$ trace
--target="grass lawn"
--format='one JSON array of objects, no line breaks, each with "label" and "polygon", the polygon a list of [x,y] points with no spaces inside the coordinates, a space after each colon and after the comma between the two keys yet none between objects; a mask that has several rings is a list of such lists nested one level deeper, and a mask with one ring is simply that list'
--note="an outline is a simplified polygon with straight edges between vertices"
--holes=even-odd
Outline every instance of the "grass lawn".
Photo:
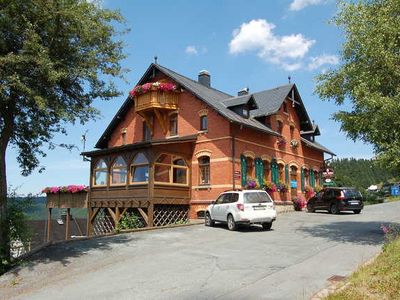
[{"label": "grass lawn", "polygon": [[353,273],[347,282],[348,284],[345,288],[325,298],[326,300],[347,299],[355,300],[362,299],[400,299],[400,237],[397,237],[397,239],[390,243],[386,244],[383,252],[377,257],[375,261],[368,265],[363,266]]}]

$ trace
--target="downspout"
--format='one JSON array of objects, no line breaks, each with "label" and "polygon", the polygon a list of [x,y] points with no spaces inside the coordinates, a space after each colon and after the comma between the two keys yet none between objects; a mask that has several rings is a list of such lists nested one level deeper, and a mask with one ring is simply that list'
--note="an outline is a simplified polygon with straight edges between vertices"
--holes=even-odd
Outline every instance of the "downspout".
[{"label": "downspout", "polygon": [[236,151],[235,146],[235,134],[233,126],[231,124],[232,132],[232,165],[232,189],[235,190],[235,154]]}]

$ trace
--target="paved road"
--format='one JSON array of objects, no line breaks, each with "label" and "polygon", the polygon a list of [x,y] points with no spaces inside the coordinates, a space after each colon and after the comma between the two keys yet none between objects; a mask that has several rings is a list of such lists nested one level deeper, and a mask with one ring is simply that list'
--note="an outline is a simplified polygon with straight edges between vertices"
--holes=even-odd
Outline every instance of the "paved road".
[{"label": "paved road", "polygon": [[338,214],[294,212],[279,216],[271,231],[265,232],[257,227],[231,232],[222,226],[208,228],[201,225],[134,233],[57,245],[51,247],[34,256],[31,262],[13,272],[0,277],[0,299],[199,299],[309,299],[314,293],[327,285],[327,279],[334,275],[347,276],[360,264],[368,260],[380,251],[384,239],[379,225],[399,221],[400,202],[367,206],[360,215],[346,213]]}]

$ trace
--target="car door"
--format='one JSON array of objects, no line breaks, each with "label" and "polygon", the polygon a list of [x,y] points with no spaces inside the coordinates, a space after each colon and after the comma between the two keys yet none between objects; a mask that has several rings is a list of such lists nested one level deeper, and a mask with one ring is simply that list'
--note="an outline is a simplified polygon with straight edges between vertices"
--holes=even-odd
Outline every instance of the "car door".
[{"label": "car door", "polygon": [[335,197],[334,194],[334,190],[330,189],[326,190],[322,198],[322,204],[321,208],[328,209],[330,208],[332,202]]},{"label": "car door", "polygon": [[225,194],[224,195],[223,202],[220,207],[221,219],[219,220],[223,221],[227,221],[227,216],[230,208],[232,204],[232,202],[234,198],[234,194],[232,193],[227,193]]},{"label": "car door", "polygon": [[212,206],[210,212],[211,210],[211,217],[213,220],[220,221],[222,220],[222,216],[221,214],[222,212],[221,207],[223,204],[226,197],[225,194],[221,194],[223,195],[220,195]]},{"label": "car door", "polygon": [[319,191],[315,197],[314,208],[319,208],[323,207],[323,198],[326,191],[325,190],[321,190],[320,193]]}]

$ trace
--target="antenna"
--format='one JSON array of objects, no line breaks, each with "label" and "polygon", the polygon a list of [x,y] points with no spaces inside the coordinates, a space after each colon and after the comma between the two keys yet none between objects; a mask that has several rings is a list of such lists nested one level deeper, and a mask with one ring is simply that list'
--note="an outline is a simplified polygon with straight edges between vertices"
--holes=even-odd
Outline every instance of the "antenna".
[{"label": "antenna", "polygon": [[[83,148],[82,152],[85,152],[86,142],[86,136],[88,132],[88,131],[87,129],[84,133],[84,134],[81,135],[81,140],[83,144]],[[83,161],[91,161],[84,156],[84,155],[82,155],[83,157]]]},{"label": "antenna", "polygon": [[157,64],[157,61],[158,57],[156,56],[154,56],[154,63]]},{"label": "antenna", "polygon": [[291,82],[291,76],[289,74],[288,79],[289,85]]}]

